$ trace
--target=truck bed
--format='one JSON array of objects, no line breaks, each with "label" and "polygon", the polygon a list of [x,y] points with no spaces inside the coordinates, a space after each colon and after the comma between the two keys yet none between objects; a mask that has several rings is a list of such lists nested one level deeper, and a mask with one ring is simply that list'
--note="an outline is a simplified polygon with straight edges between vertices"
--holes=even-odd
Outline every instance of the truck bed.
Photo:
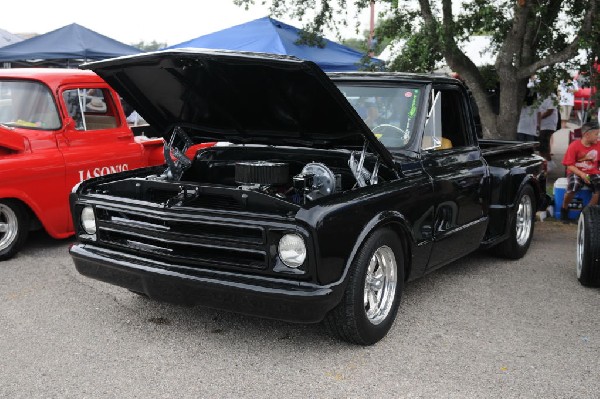
[{"label": "truck bed", "polygon": [[500,154],[508,152],[523,151],[530,154],[539,146],[539,142],[524,142],[520,141],[498,140],[486,140],[480,139],[479,143],[483,156],[486,156]]}]

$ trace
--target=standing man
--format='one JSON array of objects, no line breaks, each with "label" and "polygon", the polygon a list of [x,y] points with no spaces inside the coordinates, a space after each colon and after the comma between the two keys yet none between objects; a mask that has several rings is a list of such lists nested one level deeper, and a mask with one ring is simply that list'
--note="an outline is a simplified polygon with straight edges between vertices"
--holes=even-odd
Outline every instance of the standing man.
[{"label": "standing man", "polygon": [[561,122],[561,128],[566,128],[566,125],[569,120],[572,109],[574,105],[574,94],[578,89],[577,82],[571,79],[568,79],[567,82],[561,81],[559,88],[559,99]]},{"label": "standing man", "polygon": [[534,105],[536,96],[535,92],[529,87],[521,109],[517,130],[517,141],[538,141],[538,116],[537,107]]},{"label": "standing man", "polygon": [[558,112],[556,106],[556,97],[552,94],[541,103],[539,110],[539,127],[540,125],[539,140],[540,144],[539,149],[540,155],[544,157],[547,161],[551,161],[551,138],[556,129],[558,122]]},{"label": "standing man", "polygon": [[600,192],[600,171],[598,168],[598,162],[600,158],[600,145],[598,142],[599,126],[597,122],[588,122],[582,126],[582,138],[571,143],[568,147],[562,163],[567,167],[568,179],[567,189],[563,201],[560,214],[563,221],[568,221],[568,205],[573,200],[575,193],[585,185],[589,186],[592,190],[593,194],[591,199],[589,205],[597,205]]}]

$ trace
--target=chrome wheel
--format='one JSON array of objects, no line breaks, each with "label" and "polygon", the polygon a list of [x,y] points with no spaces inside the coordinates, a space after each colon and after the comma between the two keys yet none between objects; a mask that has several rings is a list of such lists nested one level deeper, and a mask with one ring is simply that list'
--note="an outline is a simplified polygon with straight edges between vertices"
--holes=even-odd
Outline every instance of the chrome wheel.
[{"label": "chrome wheel", "polygon": [[0,251],[4,250],[10,246],[14,242],[17,237],[18,233],[18,220],[16,215],[14,211],[8,206],[4,204],[0,203]]},{"label": "chrome wheel", "polygon": [[577,258],[577,278],[580,279],[581,277],[584,260],[585,240],[585,223],[583,213],[580,216],[578,221],[577,240],[576,254]]},{"label": "chrome wheel", "polygon": [[531,198],[527,195],[523,195],[519,203],[517,212],[516,217],[516,240],[518,245],[521,246],[525,245],[529,239],[531,234],[532,226],[533,207],[532,205]]},{"label": "chrome wheel", "polygon": [[397,265],[394,253],[390,247],[384,245],[378,248],[373,254],[370,260],[365,277],[364,294],[364,307],[368,320],[375,325],[380,324],[387,316],[392,308],[394,301],[397,282]]}]

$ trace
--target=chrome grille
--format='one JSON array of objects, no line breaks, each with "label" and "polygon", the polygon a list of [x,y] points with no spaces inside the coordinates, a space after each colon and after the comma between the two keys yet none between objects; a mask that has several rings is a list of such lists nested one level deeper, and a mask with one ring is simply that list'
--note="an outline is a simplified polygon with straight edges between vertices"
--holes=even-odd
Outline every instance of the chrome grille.
[{"label": "chrome grille", "polygon": [[192,267],[215,267],[263,270],[269,266],[268,247],[265,228],[259,225],[245,225],[234,222],[216,221],[212,217],[210,220],[199,217],[182,217],[168,212],[140,213],[130,209],[125,210],[96,206],[98,225],[97,239],[108,245],[121,248],[145,257]]}]

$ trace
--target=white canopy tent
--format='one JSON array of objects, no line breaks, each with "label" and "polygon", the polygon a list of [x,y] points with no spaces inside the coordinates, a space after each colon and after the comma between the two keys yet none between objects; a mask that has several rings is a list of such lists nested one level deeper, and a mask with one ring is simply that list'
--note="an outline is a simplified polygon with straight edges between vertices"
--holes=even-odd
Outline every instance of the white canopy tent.
[{"label": "white canopy tent", "polygon": [[0,30],[0,47],[2,47],[13,44],[24,40],[20,37],[5,30],[1,29]]}]

